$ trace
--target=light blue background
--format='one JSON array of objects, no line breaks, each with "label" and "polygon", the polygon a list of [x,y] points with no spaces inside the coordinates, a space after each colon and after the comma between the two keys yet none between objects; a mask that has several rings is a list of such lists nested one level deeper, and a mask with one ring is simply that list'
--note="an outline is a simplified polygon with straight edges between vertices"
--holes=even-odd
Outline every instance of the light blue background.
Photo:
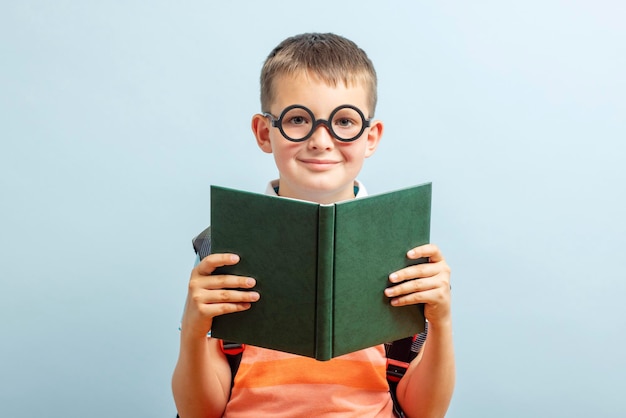
[{"label": "light blue background", "polygon": [[378,70],[380,99],[377,116],[387,122],[383,142],[360,176],[372,194],[427,181],[434,181],[434,236],[453,268],[453,300],[459,380],[448,417],[626,417],[624,394],[625,269],[626,7],[619,1],[435,2],[352,1],[282,2],[2,1],[0,8],[0,321],[0,415],[15,417],[174,417],[169,379],[177,357],[179,321],[193,258],[190,239],[209,223],[209,184],[216,184],[261,192],[276,172],[271,157],[257,150],[248,123],[258,110],[258,75],[265,56],[284,37],[307,31],[333,31],[351,38],[367,51]]}]

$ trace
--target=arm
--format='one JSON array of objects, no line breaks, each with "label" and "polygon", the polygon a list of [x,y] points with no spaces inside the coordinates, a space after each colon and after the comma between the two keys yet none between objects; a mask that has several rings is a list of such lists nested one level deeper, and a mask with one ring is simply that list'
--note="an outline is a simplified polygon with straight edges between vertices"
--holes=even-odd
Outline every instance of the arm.
[{"label": "arm", "polygon": [[439,249],[434,245],[429,244],[411,250],[408,254],[408,258],[430,257],[430,263],[411,266],[390,275],[390,281],[398,284],[386,290],[387,296],[393,297],[391,305],[398,306],[420,303],[424,303],[424,314],[429,323],[428,337],[418,357],[412,361],[405,375],[398,384],[397,391],[398,400],[407,416],[412,418],[443,417],[449,407],[455,383],[455,367],[450,306],[450,270]]},{"label": "arm", "polygon": [[230,254],[213,254],[206,257],[193,269],[189,283],[188,295],[182,320],[179,358],[175,368],[172,380],[172,388],[177,410],[181,418],[194,418],[221,417],[228,401],[231,383],[231,372],[227,361],[219,346],[218,340],[207,337],[207,333],[211,328],[214,316],[250,309],[250,303],[258,300],[259,294],[255,292],[232,290],[238,288],[251,288],[256,284],[253,278],[225,275],[211,275],[217,267],[236,264],[239,260],[238,256]]}]

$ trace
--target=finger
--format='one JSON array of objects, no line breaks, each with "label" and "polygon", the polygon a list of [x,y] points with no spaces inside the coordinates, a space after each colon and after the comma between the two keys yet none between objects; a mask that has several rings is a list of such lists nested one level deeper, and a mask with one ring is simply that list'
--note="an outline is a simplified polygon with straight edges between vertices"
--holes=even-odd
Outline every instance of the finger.
[{"label": "finger", "polygon": [[444,304],[447,299],[449,303],[450,294],[449,296],[449,288],[440,287],[430,289],[398,296],[391,299],[391,304],[394,306],[402,306],[423,303],[423,304],[435,306]]},{"label": "finger", "polygon": [[441,281],[436,279],[425,278],[423,279],[417,279],[406,281],[394,286],[386,288],[384,292],[386,296],[391,297],[395,297],[403,295],[435,289],[438,287],[442,286]]},{"label": "finger", "polygon": [[411,259],[415,259],[423,257],[428,257],[430,260],[430,262],[438,262],[444,260],[443,256],[440,250],[437,245],[433,244],[426,244],[412,249],[407,252],[407,257]]},{"label": "finger", "polygon": [[240,302],[242,303],[229,303],[211,304],[203,305],[200,309],[204,315],[213,317],[226,314],[248,310],[253,305],[250,303]]},{"label": "finger", "polygon": [[230,275],[219,275],[203,276],[199,275],[199,276],[192,278],[193,284],[195,287],[212,290],[213,289],[251,289],[256,285],[256,281],[253,277]]},{"label": "finger", "polygon": [[239,260],[239,256],[235,254],[227,253],[218,253],[216,254],[211,254],[206,257],[196,266],[196,270],[202,275],[208,275],[212,274],[215,269],[222,266],[238,264]]},{"label": "finger", "polygon": [[428,303],[429,299],[430,299],[426,293],[427,292],[421,292],[419,293],[413,293],[393,298],[390,302],[392,306],[403,306]]},{"label": "finger", "polygon": [[220,289],[218,290],[204,290],[194,294],[193,299],[196,303],[205,305],[209,304],[232,303],[242,303],[255,302],[260,299],[260,294],[255,291],[245,291],[226,289]]},{"label": "finger", "polygon": [[219,291],[207,291],[202,298],[194,298],[198,310],[204,314],[212,317],[225,314],[247,310],[251,307],[254,302],[258,301],[260,297],[259,293],[252,291],[248,291],[221,290]]},{"label": "finger", "polygon": [[410,280],[417,278],[422,278],[431,277],[436,275],[447,269],[447,266],[442,263],[425,263],[421,264],[413,265],[397,271],[389,275],[390,282],[395,283],[399,283],[403,281]]}]

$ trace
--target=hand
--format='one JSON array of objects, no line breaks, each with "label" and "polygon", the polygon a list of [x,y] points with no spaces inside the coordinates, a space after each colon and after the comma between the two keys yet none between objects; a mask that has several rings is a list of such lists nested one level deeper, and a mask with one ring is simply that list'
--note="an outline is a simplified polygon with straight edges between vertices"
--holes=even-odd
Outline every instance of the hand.
[{"label": "hand", "polygon": [[258,292],[235,289],[249,289],[254,287],[256,282],[253,278],[233,275],[212,275],[216,268],[223,266],[238,264],[239,256],[232,254],[212,254],[204,258],[193,270],[189,283],[187,300],[182,322],[182,331],[205,336],[211,328],[213,317],[221,315],[246,310],[250,308],[252,302],[259,300],[260,296]]},{"label": "hand", "polygon": [[414,259],[422,257],[428,257],[430,262],[410,266],[390,274],[389,281],[397,285],[385,289],[385,294],[392,299],[390,304],[397,306],[424,303],[424,313],[427,320],[432,323],[450,320],[450,269],[437,246],[432,244],[427,244],[410,250],[407,254],[407,258]]}]

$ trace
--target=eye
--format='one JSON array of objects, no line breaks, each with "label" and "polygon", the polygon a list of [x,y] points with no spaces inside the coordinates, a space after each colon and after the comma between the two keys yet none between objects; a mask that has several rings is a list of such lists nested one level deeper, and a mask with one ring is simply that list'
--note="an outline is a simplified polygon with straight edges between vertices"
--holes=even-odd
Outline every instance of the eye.
[{"label": "eye", "polygon": [[355,109],[351,107],[346,106],[338,108],[334,113],[332,122],[334,129],[340,129],[344,132],[351,132],[354,130],[358,130],[362,124],[362,119],[359,113]]},{"label": "eye", "polygon": [[311,116],[304,110],[300,108],[295,108],[290,110],[284,114],[283,119],[283,124],[294,127],[300,127],[311,123]]},{"label": "eye", "polygon": [[354,121],[348,118],[342,117],[344,118],[337,118],[335,121],[335,122],[337,126],[346,128],[351,126],[354,125]]},{"label": "eye", "polygon": [[296,125],[302,125],[308,123],[308,119],[303,116],[293,116],[295,117],[291,117],[288,121],[288,123]]}]

